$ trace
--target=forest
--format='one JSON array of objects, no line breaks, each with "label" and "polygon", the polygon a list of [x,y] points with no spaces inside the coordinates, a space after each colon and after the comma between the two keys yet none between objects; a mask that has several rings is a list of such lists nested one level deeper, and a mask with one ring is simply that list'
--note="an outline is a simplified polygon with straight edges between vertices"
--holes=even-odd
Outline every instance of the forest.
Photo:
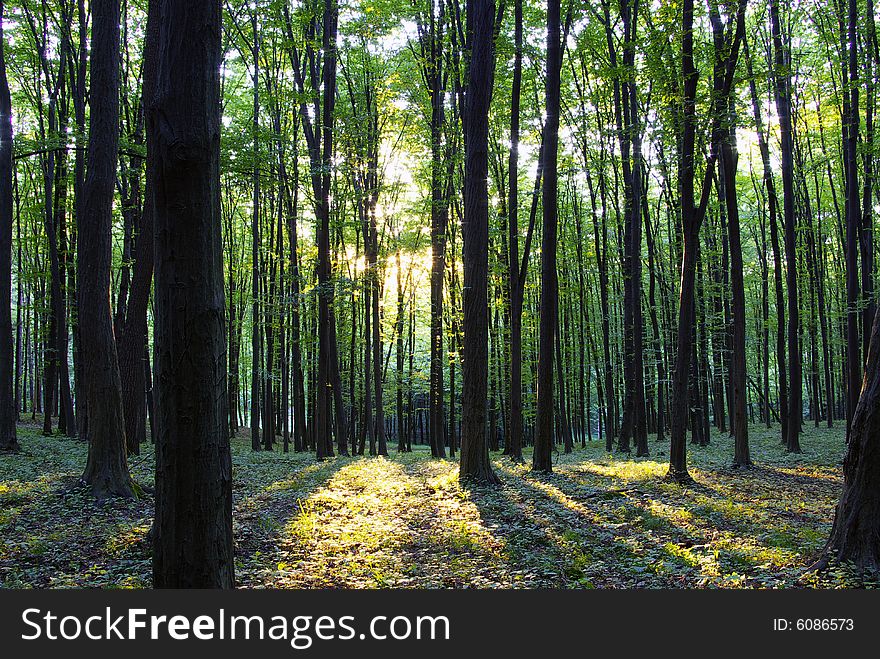
[{"label": "forest", "polygon": [[877,586],[880,567],[880,326],[876,312],[880,57],[874,0],[204,0],[0,0],[0,588],[205,588],[840,588]]}]

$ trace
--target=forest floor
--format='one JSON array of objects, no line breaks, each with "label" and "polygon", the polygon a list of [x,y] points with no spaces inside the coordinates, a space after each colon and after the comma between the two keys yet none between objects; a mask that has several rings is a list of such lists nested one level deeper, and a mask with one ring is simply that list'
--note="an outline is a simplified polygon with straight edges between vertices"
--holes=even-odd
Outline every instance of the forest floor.
[{"label": "forest floor", "polygon": [[[708,448],[688,446],[694,486],[682,487],[664,480],[669,446],[651,441],[652,457],[636,459],[609,455],[595,442],[569,455],[556,455],[553,475],[533,475],[526,466],[493,454],[493,464],[504,484],[497,488],[464,488],[458,483],[456,461],[431,459],[425,448],[387,458],[336,458],[317,464],[311,454],[252,453],[244,436],[233,441],[234,525],[237,582],[247,588],[463,588],[467,587],[566,588],[764,588],[868,586],[842,566],[819,575],[803,575],[825,543],[840,489],[843,429],[815,429],[809,424],[802,439],[803,454],[785,454],[776,429],[751,428],[754,469],[731,469],[732,439],[715,432]],[[21,454],[0,456],[0,587],[149,587],[151,557],[147,537],[153,512],[152,496],[97,505],[78,483],[88,448],[80,441],[41,436],[36,427],[20,426]],[[152,486],[153,450],[147,446],[129,462],[136,481]]]}]

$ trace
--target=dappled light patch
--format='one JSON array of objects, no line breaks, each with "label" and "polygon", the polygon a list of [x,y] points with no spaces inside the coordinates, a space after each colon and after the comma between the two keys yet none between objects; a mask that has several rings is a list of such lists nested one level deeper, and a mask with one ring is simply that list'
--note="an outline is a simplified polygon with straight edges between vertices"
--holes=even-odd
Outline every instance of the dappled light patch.
[{"label": "dappled light patch", "polygon": [[567,467],[572,473],[585,472],[607,478],[619,483],[624,484],[643,481],[663,476],[668,468],[668,464],[650,460],[629,460],[622,462],[610,457],[600,462],[583,464]]},{"label": "dappled light patch", "polygon": [[[299,504],[279,538],[276,569],[266,575],[266,585],[296,587],[386,587],[495,585],[490,577],[500,573],[492,564],[500,558],[500,545],[480,523],[478,512],[458,484],[456,464],[447,462],[428,463],[423,457],[400,456],[399,461],[381,458],[355,460],[341,469],[320,488]],[[480,570],[486,573],[482,584],[473,582]]]}]

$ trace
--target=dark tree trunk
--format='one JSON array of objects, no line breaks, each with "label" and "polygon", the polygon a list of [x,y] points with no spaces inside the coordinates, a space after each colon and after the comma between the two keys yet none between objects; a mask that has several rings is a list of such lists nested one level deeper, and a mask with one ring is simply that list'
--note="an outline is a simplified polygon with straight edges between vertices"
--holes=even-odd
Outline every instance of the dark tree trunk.
[{"label": "dark tree trunk", "polygon": [[[74,208],[77,227],[82,223],[82,193],[85,182],[85,160],[86,150],[83,143],[86,135],[86,113],[88,49],[88,15],[85,0],[77,0],[77,13],[79,28],[79,40],[75,66],[75,70],[71,72],[71,84],[76,126],[76,143],[77,147],[74,159]],[[88,438],[88,417],[86,401],[85,379],[83,375],[80,328],[78,321],[73,324],[73,339],[74,382],[76,395],[76,411],[77,433],[82,438]],[[71,307],[77,308],[76,286],[72,286],[73,292],[71,296]]]},{"label": "dark tree trunk", "polygon": [[4,2],[0,0],[0,452],[11,452],[19,449],[16,432],[16,420],[19,412],[15,407],[16,396],[13,391],[13,343],[11,309],[12,241],[13,209],[13,136],[11,99],[4,54],[5,39],[3,33]]},{"label": "dark tree trunk", "polygon": [[118,0],[98,0],[92,4],[93,20],[91,62],[91,105],[87,175],[83,191],[81,224],[78,229],[78,312],[89,424],[89,455],[83,478],[98,499],[113,496],[131,497],[134,493],[126,458],[125,422],[123,414],[122,391],[110,306],[110,278],[112,249],[111,230],[118,146],[120,9]]},{"label": "dark tree trunk", "polygon": [[260,320],[260,281],[261,277],[260,254],[260,220],[261,182],[259,144],[259,125],[260,107],[259,84],[259,37],[256,13],[252,13],[253,42],[252,46],[253,74],[253,122],[252,129],[253,147],[252,196],[251,293],[251,381],[250,424],[251,445],[253,452],[262,450],[260,430],[261,425],[262,341],[261,343],[262,327]]},{"label": "dark tree trunk", "polygon": [[859,266],[858,262],[861,227],[858,188],[859,85],[857,67],[856,0],[847,0],[847,33],[844,34],[843,21],[841,21],[841,46],[848,45],[846,49],[848,65],[844,75],[843,132],[843,148],[846,197],[845,210],[846,240],[845,252],[846,276],[847,325],[846,345],[847,365],[847,428],[849,433],[859,396],[862,369],[861,356],[861,346],[859,338],[860,314]]},{"label": "dark tree trunk", "polygon": [[464,285],[463,290],[464,328],[462,394],[462,427],[460,465],[460,478],[464,481],[479,483],[497,483],[498,479],[491,468],[486,437],[486,410],[488,375],[488,230],[489,226],[488,173],[488,118],[493,88],[494,68],[494,49],[493,45],[495,10],[494,0],[472,0],[467,9],[467,28],[470,57],[465,111],[463,115],[465,138],[465,166],[463,240]]},{"label": "dark tree trunk", "polygon": [[511,105],[510,146],[508,169],[509,178],[507,207],[509,240],[508,249],[510,312],[510,345],[509,418],[504,453],[517,461],[522,461],[523,408],[522,383],[522,329],[523,283],[520,272],[518,211],[519,205],[518,191],[521,87],[522,83],[523,29],[522,0],[514,0],[514,31],[515,47]]},{"label": "dark tree trunk", "polygon": [[[695,304],[694,297],[699,246],[699,230],[706,213],[717,154],[712,153],[705,169],[699,203],[694,204],[694,160],[696,129],[696,99],[698,74],[694,64],[693,45],[694,0],[683,0],[682,62],[683,100],[681,108],[681,134],[679,140],[679,187],[683,245],[676,357],[673,375],[671,397],[670,467],[668,477],[678,482],[690,482],[686,458],[686,438],[689,403],[689,381],[695,329]],[[744,17],[746,0],[739,0],[732,28],[724,31],[732,35],[726,40],[723,67],[717,70],[713,82],[713,112],[711,133],[714,142],[719,142],[722,133],[724,112],[728,107],[740,47],[745,31]],[[705,419],[694,419],[695,426]]]},{"label": "dark tree trunk", "polygon": [[447,166],[443,161],[444,150],[443,146],[445,82],[443,59],[445,10],[446,2],[431,3],[426,26],[422,20],[419,24],[421,53],[424,60],[423,75],[429,94],[431,106],[430,130],[431,140],[431,247],[432,256],[430,280],[431,310],[430,333],[430,364],[428,425],[432,457],[445,457],[444,411],[443,406],[444,396],[443,373],[445,358],[443,351],[443,284],[445,268],[446,235],[448,219],[448,203],[443,174]]},{"label": "dark tree trunk", "polygon": [[880,570],[880,444],[877,440],[880,435],[880,321],[880,314],[875,319],[860,397],[852,419],[843,469],[844,485],[842,494],[836,509],[833,527],[825,549],[825,561],[832,557],[842,561],[851,561],[860,569],[876,573]]},{"label": "dark tree trunk", "polygon": [[[379,305],[380,295],[380,288],[378,258],[378,234],[375,204],[372,203],[369,211],[371,240],[372,245],[370,273],[372,298],[371,302],[372,324],[372,342],[373,350],[374,386],[376,413],[377,455],[388,456],[385,426],[383,391],[383,351],[380,325],[381,321]],[[373,195],[377,194],[374,190]]]},{"label": "dark tree trunk", "polygon": [[[747,467],[751,465],[749,447],[746,390],[746,308],[743,275],[743,259],[736,185],[736,173],[738,157],[736,150],[736,134],[732,101],[725,99],[720,108],[724,113],[714,148],[720,151],[719,171],[720,190],[726,212],[730,259],[730,281],[732,297],[733,342],[730,360],[731,367],[730,380],[732,391],[731,429],[735,437],[734,466]],[[715,75],[724,77],[725,72],[725,28],[717,11],[713,8],[711,16],[715,50]]]},{"label": "dark tree trunk", "polygon": [[149,13],[157,19],[148,37],[158,41],[156,94],[147,103],[149,171],[153,172],[156,228],[155,361],[158,398],[156,425],[156,504],[153,581],[156,588],[234,588],[232,525],[232,474],[227,419],[225,308],[222,257],[219,177],[221,2],[192,3],[187,0],[152,0]]},{"label": "dark tree trunk", "polygon": [[[632,439],[637,445],[637,454],[645,457],[648,453],[645,419],[645,396],[643,376],[643,323],[641,305],[641,214],[642,180],[641,139],[638,115],[638,99],[635,78],[635,60],[639,2],[634,0],[621,3],[621,19],[623,30],[622,78],[615,79],[614,86],[615,115],[620,145],[625,198],[624,242],[622,256],[624,295],[623,308],[624,348],[624,401],[618,446],[620,451],[629,453]],[[607,3],[605,9],[606,33],[612,66],[616,66],[617,58],[611,30],[610,12]]]},{"label": "dark tree trunk", "polygon": [[[135,248],[133,269],[122,332],[118,338],[120,375],[121,379],[126,436],[129,454],[139,454],[139,445],[145,440],[147,408],[146,403],[146,379],[145,356],[143,348],[147,334],[147,316],[153,277],[154,249],[154,226],[152,192],[148,178],[143,208],[135,225],[137,237]],[[154,94],[156,53],[150,52],[144,54],[144,88],[141,98],[146,99]],[[145,42],[145,48],[155,48],[157,42],[153,39]],[[148,71],[147,65],[154,68]],[[139,208],[132,211],[137,214]]]},{"label": "dark tree trunk", "polygon": [[541,472],[551,472],[554,440],[554,413],[553,362],[558,309],[558,295],[556,261],[558,210],[558,173],[557,169],[559,136],[560,84],[562,53],[560,39],[560,0],[548,0],[547,19],[547,71],[545,91],[546,95],[543,159],[543,179],[542,194],[543,222],[541,266],[541,292],[537,389],[536,432],[532,469]]},{"label": "dark tree trunk", "polygon": [[[289,269],[291,306],[290,310],[290,332],[291,380],[293,404],[293,435],[294,451],[299,452],[304,450],[306,431],[305,394],[302,361],[302,351],[300,321],[301,315],[301,283],[298,252],[298,229],[297,224],[299,201],[299,176],[298,157],[293,158],[293,193],[287,195],[289,205],[287,214],[288,228]],[[294,154],[298,154],[298,124],[294,124],[294,130],[292,150]]]},{"label": "dark tree trunk", "polygon": [[785,312],[781,257],[778,233],[778,221],[779,207],[770,157],[769,146],[766,140],[759,99],[748,44],[748,40],[744,40],[743,45],[747,67],[752,105],[762,162],[763,180],[768,199],[768,220],[770,227],[771,245],[774,258],[774,281],[775,303],[777,315],[776,351],[779,396],[779,406],[783,437],[787,437],[788,382],[786,365],[785,342]]},{"label": "dark tree trunk", "polygon": [[405,436],[402,430],[404,426],[404,398],[403,394],[404,378],[404,331],[405,315],[403,275],[401,267],[401,248],[399,244],[396,253],[397,281],[396,351],[396,422],[397,448],[398,452],[407,452]]},{"label": "dark tree trunk", "polygon": [[681,110],[681,129],[679,160],[679,189],[683,240],[676,356],[673,373],[671,398],[670,464],[668,476],[678,482],[687,482],[691,480],[687,467],[686,453],[687,449],[686,436],[689,414],[689,380],[691,369],[695,275],[699,229],[697,210],[694,206],[694,155],[696,124],[695,108],[697,84],[698,80],[693,57],[693,34],[694,0],[684,0],[682,20],[682,58],[683,100]]},{"label": "dark tree trunk", "polygon": [[119,339],[119,362],[128,453],[139,454],[139,445],[145,440],[146,414],[146,389],[144,355],[142,349],[147,331],[147,311],[149,304],[153,271],[153,229],[152,202],[147,198],[138,229],[137,255],[134,266],[129,302],[127,306],[125,326]]},{"label": "dark tree trunk", "polygon": [[[874,256],[873,203],[875,143],[875,67],[877,55],[877,49],[874,0],[866,0],[864,46],[865,134],[863,150],[864,180],[862,191],[862,210],[860,240],[862,304],[862,337],[865,356],[868,352],[872,324],[876,311],[876,304],[874,296]],[[858,24],[856,13],[857,2],[849,2],[852,15],[849,19],[849,34],[851,54],[851,65],[857,56]],[[856,96],[859,84],[855,75],[851,75],[853,88]],[[854,117],[859,117],[856,109]],[[857,129],[859,124],[852,123]]]},{"label": "dark tree trunk", "polygon": [[783,188],[784,245],[786,264],[786,281],[788,297],[788,366],[789,404],[787,412],[786,447],[789,452],[800,453],[799,437],[802,420],[802,372],[799,342],[799,317],[798,298],[795,195],[793,171],[793,137],[791,103],[791,84],[790,57],[782,35],[778,0],[770,0],[770,10],[775,72],[775,97],[780,126],[781,153],[780,157]]}]

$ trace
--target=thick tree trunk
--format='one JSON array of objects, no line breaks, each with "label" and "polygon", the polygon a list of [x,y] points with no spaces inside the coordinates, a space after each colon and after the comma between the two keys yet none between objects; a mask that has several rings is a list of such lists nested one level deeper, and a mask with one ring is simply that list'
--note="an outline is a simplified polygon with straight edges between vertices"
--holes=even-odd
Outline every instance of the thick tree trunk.
[{"label": "thick tree trunk", "polygon": [[147,103],[150,169],[154,174],[156,245],[155,345],[157,394],[156,445],[156,506],[153,581],[156,588],[234,588],[232,528],[232,473],[227,421],[225,309],[222,256],[219,175],[221,2],[192,3],[187,0],[152,0],[149,13],[156,16],[155,33],[149,34],[159,42],[156,93]]},{"label": "thick tree trunk", "polygon": [[462,395],[462,428],[460,462],[460,478],[464,481],[490,484],[499,482],[490,465],[486,435],[486,410],[488,375],[488,231],[489,227],[488,170],[488,118],[493,88],[494,68],[494,50],[493,46],[495,7],[494,0],[472,0],[467,9],[467,31],[469,36],[470,58],[464,120],[466,154],[464,192],[463,251],[464,276],[463,297],[464,323]]},{"label": "thick tree trunk", "polygon": [[833,528],[825,549],[826,560],[832,557],[842,561],[852,561],[859,569],[877,573],[880,569],[880,321],[879,315],[875,317],[860,398],[852,419],[843,469],[844,485],[842,494],[836,509]]},{"label": "thick tree trunk", "polygon": [[689,380],[691,369],[694,297],[699,229],[697,211],[694,207],[694,155],[696,124],[695,105],[698,79],[693,57],[693,38],[694,0],[684,0],[682,19],[682,56],[683,99],[681,109],[681,132],[678,157],[680,206],[683,237],[676,357],[673,373],[671,397],[670,463],[668,477],[677,482],[687,482],[691,480],[687,467],[686,453],[687,449],[686,437],[689,414]]},{"label": "thick tree trunk", "polygon": [[113,496],[131,497],[134,493],[126,458],[125,426],[122,402],[122,390],[110,306],[110,277],[112,250],[111,229],[118,145],[118,113],[120,9],[118,0],[97,0],[92,4],[93,18],[91,61],[91,107],[87,174],[83,191],[83,211],[78,237],[78,314],[89,420],[89,455],[83,478],[98,499]]}]

